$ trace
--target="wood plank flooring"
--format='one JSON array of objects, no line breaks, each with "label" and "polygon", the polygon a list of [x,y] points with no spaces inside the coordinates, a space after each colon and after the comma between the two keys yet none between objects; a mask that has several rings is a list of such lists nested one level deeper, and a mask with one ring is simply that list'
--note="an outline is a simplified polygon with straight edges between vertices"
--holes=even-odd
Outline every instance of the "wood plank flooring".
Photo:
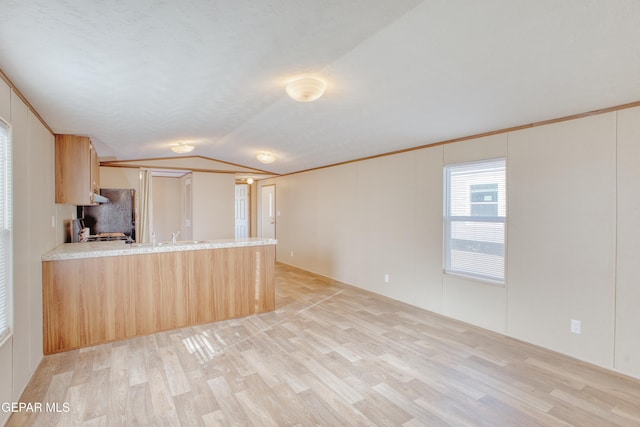
[{"label": "wood plank flooring", "polygon": [[[533,426],[640,426],[640,382],[557,354],[283,265],[276,265],[276,311],[244,318],[190,327],[45,357],[20,401],[43,403],[43,411],[15,413],[7,425],[68,426],[227,426]],[[58,403],[59,412],[45,412],[45,404]]]}]

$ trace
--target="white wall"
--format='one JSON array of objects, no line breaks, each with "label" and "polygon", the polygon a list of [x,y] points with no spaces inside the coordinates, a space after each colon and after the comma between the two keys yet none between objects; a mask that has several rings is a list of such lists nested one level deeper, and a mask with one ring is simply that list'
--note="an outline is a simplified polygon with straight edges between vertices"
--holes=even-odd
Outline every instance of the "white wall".
[{"label": "white wall", "polygon": [[222,174],[202,172],[192,172],[192,222],[193,226],[192,233],[193,240],[205,240],[234,238],[235,232],[235,177],[231,174]]},{"label": "white wall", "polygon": [[[508,185],[509,189],[508,246],[508,332],[511,336],[549,348],[607,367],[613,367],[613,337],[614,333],[616,178],[615,158],[616,140],[616,113],[611,113],[519,131],[509,135]],[[582,321],[582,335],[570,333],[571,319]]]},{"label": "white wall", "polygon": [[640,107],[617,112],[617,115],[617,226],[617,244],[615,306],[615,358],[614,365],[617,369],[640,378],[640,340],[638,331],[640,324],[640,269],[639,265],[640,255]]},{"label": "white wall", "polygon": [[[4,81],[0,80],[0,115],[12,125],[13,154],[14,160],[13,174],[14,184],[14,273],[13,314],[13,336],[0,349],[0,401],[17,401],[43,356],[42,349],[42,300],[41,255],[63,241],[64,223],[73,216],[74,208],[69,206],[56,206],[54,199],[54,137]],[[10,414],[0,413],[0,424],[4,424]]]},{"label": "white wall", "polygon": [[[442,220],[442,201],[439,195],[443,175],[439,168],[442,161],[442,146],[431,149],[418,151],[263,181],[259,185],[276,184],[276,210],[281,214],[277,218],[278,260],[386,295],[422,307],[438,311],[442,306],[440,227]],[[390,283],[384,283],[384,274],[389,274]]]},{"label": "white wall", "polygon": [[[56,217],[55,190],[55,142],[53,136],[30,111],[29,116],[28,148],[29,158],[29,191],[27,195],[30,201],[28,215],[29,243],[28,260],[30,273],[28,306],[22,308],[28,313],[30,335],[29,369],[31,374],[35,370],[43,356],[42,309],[42,278],[41,255],[55,247],[58,243],[58,230],[59,224],[51,220]],[[14,229],[14,235],[17,239],[23,236],[24,230]],[[14,390],[22,389],[15,383]],[[16,310],[16,323],[18,320],[18,311]],[[14,358],[21,356],[14,352]],[[20,175],[26,171],[19,171]]]},{"label": "white wall", "polygon": [[157,176],[153,178],[153,196],[152,200],[153,206],[153,230],[156,234],[156,238],[158,242],[167,242],[172,240],[172,234],[182,229],[181,219],[182,207],[180,203],[181,199],[181,182],[179,178],[165,177],[159,177]]},{"label": "white wall", "polygon": [[139,186],[139,168],[108,167],[100,166],[100,188],[119,189],[134,189],[137,193]]},{"label": "white wall", "polygon": [[[234,238],[235,232],[235,178],[233,174],[228,174],[204,172],[192,172],[192,239],[203,240]],[[154,227],[158,241],[170,241],[172,232],[182,230],[179,239],[189,239],[184,232],[182,205],[184,201],[184,196],[181,191],[180,179],[160,177],[154,177]],[[131,188],[138,189],[138,168],[100,167],[100,174],[101,188]]]},{"label": "white wall", "polygon": [[[424,308],[640,378],[640,342],[637,338],[637,326],[640,322],[640,275],[636,266],[640,255],[640,148],[640,107],[425,149],[262,181],[260,185],[276,184],[278,260],[314,272]],[[445,164],[493,158],[507,156],[508,225],[506,286],[498,286],[442,273],[442,169]],[[583,322],[580,336],[570,332],[571,318]],[[390,283],[384,284],[384,274],[390,274]]]},{"label": "white wall", "polygon": [[[29,299],[30,277],[34,272],[30,270],[29,252],[31,231],[29,227],[30,198],[17,195],[28,194],[30,188],[29,175],[21,174],[14,175],[13,185],[14,191],[14,238],[14,307],[27,307]],[[14,173],[18,171],[29,170],[30,164],[28,145],[29,108],[13,93],[11,118],[12,124],[13,156],[13,165]],[[14,327],[13,348],[15,355],[22,355],[22,357],[17,357],[14,363],[14,386],[13,395],[20,392],[19,388],[21,383],[26,383],[31,373],[30,367],[30,322],[28,317],[18,320],[15,315]],[[25,230],[27,234],[23,239],[17,234],[17,230]],[[19,211],[25,213],[18,215]]]}]

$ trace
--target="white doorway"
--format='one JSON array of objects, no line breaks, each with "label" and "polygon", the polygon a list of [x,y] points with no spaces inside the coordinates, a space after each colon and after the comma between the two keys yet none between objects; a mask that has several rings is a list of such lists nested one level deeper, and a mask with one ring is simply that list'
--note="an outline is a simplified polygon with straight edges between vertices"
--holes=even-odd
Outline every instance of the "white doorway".
[{"label": "white doorway", "polygon": [[275,239],[276,231],[276,212],[275,189],[275,185],[269,185],[261,187],[261,213],[260,217],[261,229],[261,237]]},{"label": "white doorway", "polygon": [[235,189],[235,239],[249,238],[250,225],[249,204],[250,197],[248,184],[236,184]]}]

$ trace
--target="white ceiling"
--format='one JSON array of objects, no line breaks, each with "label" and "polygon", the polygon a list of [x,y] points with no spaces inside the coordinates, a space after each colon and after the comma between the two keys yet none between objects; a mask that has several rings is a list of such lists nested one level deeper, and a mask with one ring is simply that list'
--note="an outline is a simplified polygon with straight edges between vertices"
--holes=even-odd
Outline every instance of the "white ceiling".
[{"label": "white ceiling", "polygon": [[[197,147],[193,154],[281,173],[297,171],[435,142],[588,111],[640,100],[640,1],[636,0],[215,0],[124,0],[107,2],[94,0],[0,0],[0,66],[55,132],[91,135],[102,158],[132,159],[174,156],[168,147],[180,141],[193,141]],[[301,74],[322,76],[329,83],[326,95],[314,103],[299,103],[287,98],[283,87],[288,79]],[[255,153],[264,150],[273,152],[279,160],[268,166],[256,162]]]}]

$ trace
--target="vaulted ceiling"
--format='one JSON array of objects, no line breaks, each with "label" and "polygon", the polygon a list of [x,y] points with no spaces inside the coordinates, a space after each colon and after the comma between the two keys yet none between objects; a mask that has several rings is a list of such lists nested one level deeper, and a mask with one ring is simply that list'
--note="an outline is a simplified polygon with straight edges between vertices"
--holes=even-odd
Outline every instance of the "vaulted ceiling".
[{"label": "vaulted ceiling", "polygon": [[[102,159],[125,160],[175,156],[168,147],[182,141],[194,143],[196,155],[280,173],[298,171],[475,134],[590,111],[640,100],[640,2],[636,0],[240,0],[135,0],[106,2],[93,0],[0,0],[0,67],[55,132],[91,135]],[[299,103],[287,97],[284,88],[287,81],[302,74],[323,77],[328,85],[325,95],[313,103]],[[257,151],[271,151],[278,159],[267,167],[255,159]]]}]

